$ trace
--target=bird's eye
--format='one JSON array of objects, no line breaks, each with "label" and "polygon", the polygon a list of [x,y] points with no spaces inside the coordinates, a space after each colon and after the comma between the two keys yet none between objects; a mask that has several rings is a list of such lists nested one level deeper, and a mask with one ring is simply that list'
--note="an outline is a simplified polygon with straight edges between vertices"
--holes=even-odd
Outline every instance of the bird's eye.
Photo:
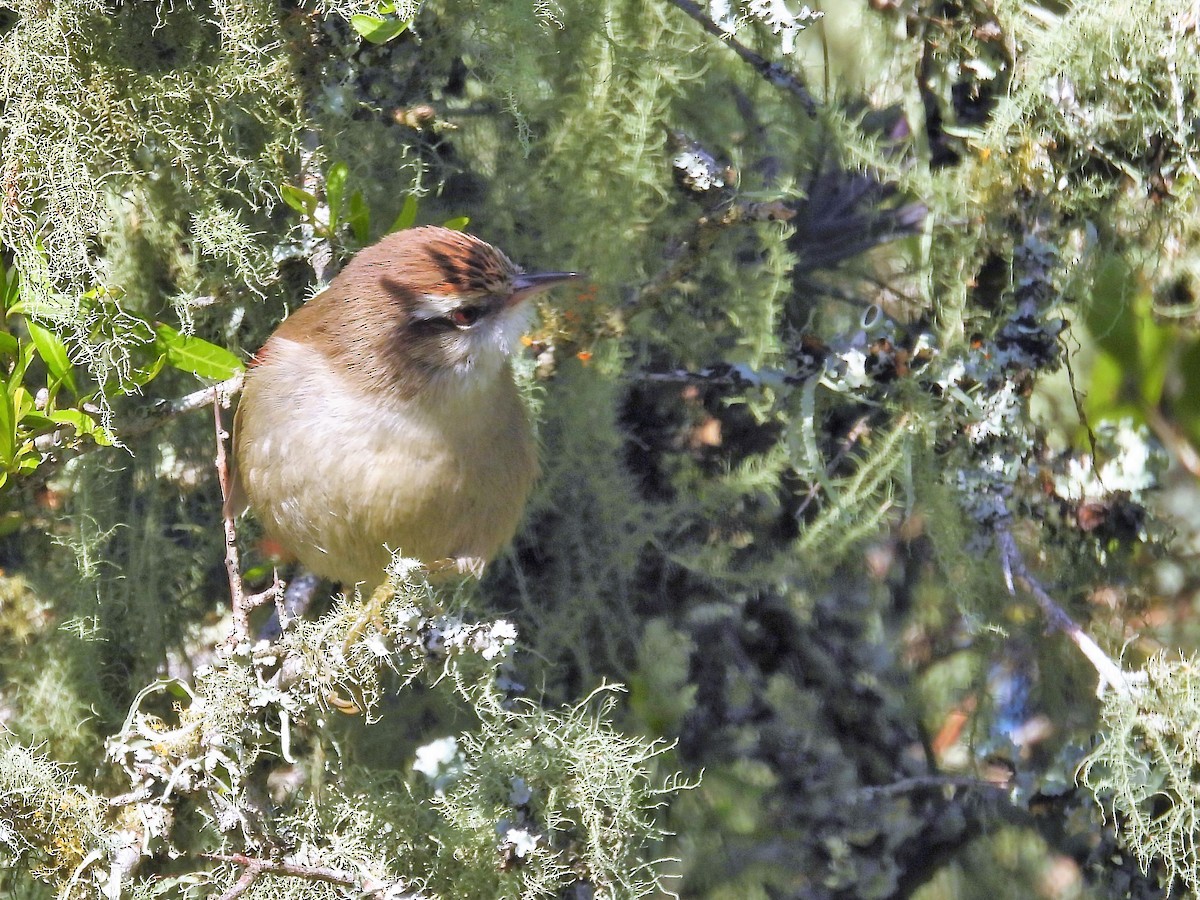
[{"label": "bird's eye", "polygon": [[478,321],[482,314],[482,310],[478,307],[470,306],[466,306],[455,309],[451,312],[448,317],[451,323],[457,327],[464,328],[471,326]]}]

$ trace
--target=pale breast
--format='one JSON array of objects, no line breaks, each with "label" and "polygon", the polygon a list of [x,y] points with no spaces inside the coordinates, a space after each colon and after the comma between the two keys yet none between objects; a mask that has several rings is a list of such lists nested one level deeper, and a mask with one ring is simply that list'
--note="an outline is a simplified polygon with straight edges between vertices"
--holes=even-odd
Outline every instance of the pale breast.
[{"label": "pale breast", "polygon": [[449,385],[411,400],[348,390],[321,354],[306,346],[276,337],[265,360],[249,372],[243,392],[235,442],[240,479],[251,506],[268,532],[315,572],[345,583],[378,583],[393,550],[428,563],[450,558],[480,565],[494,557],[514,533],[537,471],[536,453],[527,416],[508,369],[470,389]]}]

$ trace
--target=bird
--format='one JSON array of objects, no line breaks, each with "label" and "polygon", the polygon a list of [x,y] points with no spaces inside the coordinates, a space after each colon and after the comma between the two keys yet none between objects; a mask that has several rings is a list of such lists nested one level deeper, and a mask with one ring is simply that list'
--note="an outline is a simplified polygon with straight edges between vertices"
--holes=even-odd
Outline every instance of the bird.
[{"label": "bird", "polygon": [[526,273],[497,248],[467,233],[433,225],[396,231],[357,253],[329,285],[279,324],[249,364],[234,419],[231,488],[224,512],[233,517],[249,507],[267,533],[314,573],[337,583],[372,588],[382,583],[394,551],[429,568],[478,576],[514,536],[540,467],[531,418],[515,384],[511,360],[533,318],[529,297],[578,277],[576,272]]}]

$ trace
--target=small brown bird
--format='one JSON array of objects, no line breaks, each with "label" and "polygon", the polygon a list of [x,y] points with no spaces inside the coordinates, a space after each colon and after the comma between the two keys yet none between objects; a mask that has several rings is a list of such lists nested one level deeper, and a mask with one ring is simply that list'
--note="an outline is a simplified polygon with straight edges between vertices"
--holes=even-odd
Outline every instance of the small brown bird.
[{"label": "small brown bird", "polygon": [[497,249],[473,236],[431,225],[394,233],[356,255],[326,289],[287,318],[265,343],[248,370],[234,423],[235,471],[228,511],[236,514],[249,505],[272,537],[316,573],[344,584],[380,584],[393,550],[432,566],[453,563],[460,571],[478,574],[514,534],[538,469],[532,426],[515,385],[509,359],[530,321],[529,296],[577,276],[567,272],[526,274]]}]

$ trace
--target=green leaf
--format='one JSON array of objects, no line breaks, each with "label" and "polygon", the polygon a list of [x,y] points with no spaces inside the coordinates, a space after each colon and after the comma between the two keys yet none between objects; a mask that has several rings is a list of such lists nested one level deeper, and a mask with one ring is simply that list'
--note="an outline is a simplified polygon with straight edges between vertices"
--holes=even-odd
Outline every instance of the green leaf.
[{"label": "green leaf", "polygon": [[0,331],[0,356],[8,357],[15,356],[19,353],[19,343],[16,337],[10,333]]},{"label": "green leaf", "polygon": [[1137,291],[1136,275],[1123,259],[1114,255],[1101,262],[1094,272],[1089,301],[1082,305],[1083,321],[1100,348],[1130,370],[1135,370],[1140,366],[1136,314],[1134,308]]},{"label": "green leaf", "polygon": [[15,421],[19,424],[29,415],[34,413],[36,409],[35,398],[22,384],[11,390],[11,394]]},{"label": "green leaf", "polygon": [[451,230],[458,231],[464,230],[471,220],[468,216],[460,216],[449,219],[443,223],[443,227]]},{"label": "green leaf", "polygon": [[75,428],[78,435],[91,437],[98,444],[104,446],[112,446],[113,441],[112,436],[99,422],[81,410],[72,408],[53,411],[49,416],[52,421],[60,425],[69,425]]},{"label": "green leaf", "polygon": [[387,232],[391,233],[412,227],[416,219],[418,207],[418,203],[416,197],[410,194],[405,199],[401,210]]},{"label": "green leaf", "polygon": [[369,238],[369,232],[370,212],[362,193],[360,190],[355,190],[349,199],[347,221],[356,240],[361,245],[365,245]]},{"label": "green leaf", "polygon": [[307,190],[288,184],[281,184],[280,189],[281,197],[287,205],[303,215],[311,217],[317,208],[318,200],[316,196]]},{"label": "green leaf", "polygon": [[20,344],[20,350],[12,372],[9,375],[7,386],[9,391],[13,391],[20,387],[22,383],[29,365],[36,353],[36,348],[33,342]]},{"label": "green leaf", "polygon": [[351,17],[351,25],[359,35],[369,42],[375,44],[383,44],[393,39],[405,31],[411,22],[397,19],[358,14]]},{"label": "green leaf", "polygon": [[31,319],[27,319],[26,323],[33,341],[52,378],[66,385],[74,395],[78,393],[75,380],[73,367],[65,345],[56,334]]},{"label": "green leaf", "polygon": [[6,391],[0,391],[0,462],[6,472],[12,464],[17,446],[16,429],[16,420],[12,396]]},{"label": "green leaf", "polygon": [[21,279],[20,272],[15,269],[6,271],[5,275],[2,293],[0,296],[0,305],[5,311],[6,316],[13,304],[19,300],[21,289]]},{"label": "green leaf", "polygon": [[40,454],[33,446],[31,442],[25,442],[21,448],[15,459],[14,474],[20,475],[27,474],[35,470],[41,462],[41,458]]},{"label": "green leaf", "polygon": [[329,226],[331,230],[335,228],[338,222],[342,219],[343,201],[348,174],[348,168],[345,163],[338,162],[332,165],[326,175],[326,183],[325,188],[326,200],[329,210]]},{"label": "green leaf", "polygon": [[[149,363],[142,365],[137,365],[133,367],[126,378],[127,383],[140,387],[146,385],[160,374],[167,361],[167,354],[165,348],[158,344],[153,345],[154,356]],[[111,384],[110,389],[117,389],[119,385]]]},{"label": "green leaf", "polygon": [[27,437],[40,435],[57,429],[58,425],[54,419],[40,412],[32,411],[19,416],[19,422],[23,436]]},{"label": "green leaf", "polygon": [[244,369],[244,365],[238,357],[229,351],[201,338],[191,335],[184,335],[168,325],[159,323],[154,326],[158,343],[165,352],[166,363],[175,368],[206,378],[226,380]]}]

